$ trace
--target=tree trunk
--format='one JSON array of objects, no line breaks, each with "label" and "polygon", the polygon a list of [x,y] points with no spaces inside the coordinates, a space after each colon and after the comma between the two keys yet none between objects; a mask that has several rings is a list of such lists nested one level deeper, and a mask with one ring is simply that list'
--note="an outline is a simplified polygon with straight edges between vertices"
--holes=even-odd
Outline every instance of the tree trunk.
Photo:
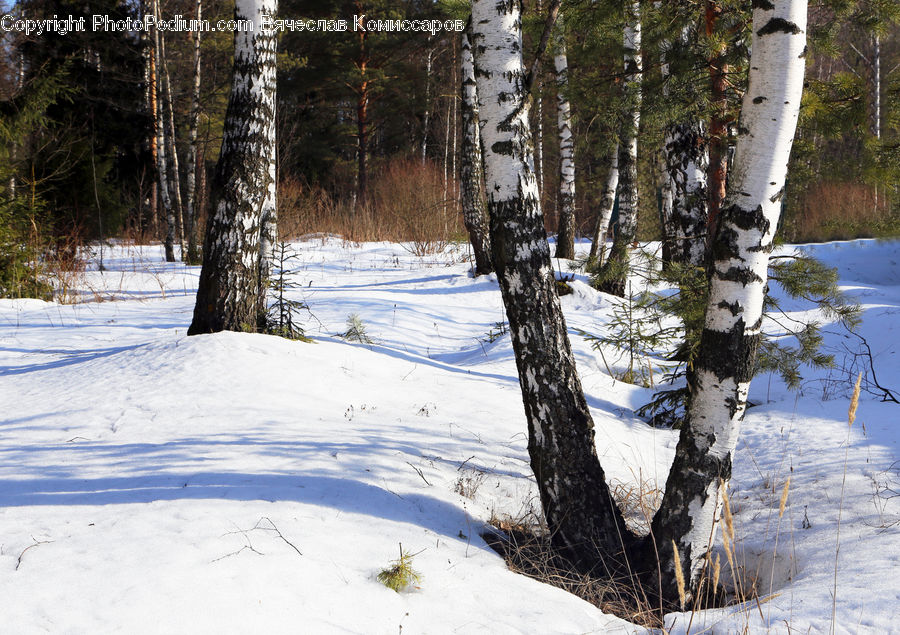
[{"label": "tree trunk", "polygon": [[601,291],[623,297],[625,293],[632,243],[636,240],[638,205],[637,159],[640,118],[642,69],[641,46],[641,25],[640,6],[638,0],[632,0],[626,8],[626,25],[624,33],[625,67],[625,79],[624,90],[630,111],[630,116],[626,118],[620,141],[618,162],[619,178],[618,187],[619,219],[614,231],[614,238],[609,257],[598,275],[600,283],[598,287]]},{"label": "tree trunk", "polygon": [[[538,181],[539,201],[543,195],[544,186],[543,135],[543,81],[541,75],[542,67],[539,55],[534,66],[535,78],[534,80],[536,137],[535,144],[535,150],[536,168]],[[539,17],[542,12],[542,0],[537,0],[536,7]]]},{"label": "tree trunk", "polygon": [[674,576],[673,540],[677,545],[684,577],[695,594],[703,577],[721,506],[721,486],[731,478],[732,458],[746,406],[746,401],[760,339],[768,260],[778,219],[790,152],[798,117],[805,66],[807,0],[775,0],[754,3],[752,51],[748,88],[743,98],[739,135],[730,192],[719,218],[719,226],[712,253],[713,263],[704,328],[690,398],[687,421],[682,430],[661,508],[653,521],[653,533],[660,562],[664,596],[673,601],[678,597],[670,581]]},{"label": "tree trunk", "polygon": [[596,265],[602,265],[604,254],[605,241],[615,206],[616,193],[619,179],[618,160],[619,148],[617,144],[610,157],[610,165],[606,182],[602,194],[588,259]]},{"label": "tree trunk", "polygon": [[529,430],[528,448],[546,519],[553,541],[586,566],[605,559],[608,565],[620,553],[626,529],[610,493],[596,454],[593,424],[576,370],[555,285],[534,172],[522,51],[520,2],[503,0],[474,0],[472,8],[473,39],[486,185],[490,217],[492,254],[507,314]]},{"label": "tree trunk", "polygon": [[874,82],[873,89],[873,134],[877,140],[881,139],[882,118],[881,109],[881,39],[880,35],[876,33],[873,37],[873,47],[872,70]]},{"label": "tree trunk", "polygon": [[[150,123],[149,135],[145,142],[149,152],[152,166],[151,171],[152,176],[150,190],[149,216],[148,221],[150,234],[154,239],[158,238],[158,212],[157,179],[158,162],[157,151],[157,128],[158,120],[156,114],[156,55],[155,42],[145,30],[139,35],[143,45],[145,91],[144,92],[144,109]],[[140,6],[142,19],[153,12],[153,2],[149,0],[142,0]]]},{"label": "tree trunk", "polygon": [[204,245],[204,258],[193,319],[188,335],[228,330],[247,330],[256,327],[266,308],[260,301],[260,250],[263,214],[274,192],[272,166],[274,147],[276,32],[262,29],[262,16],[276,16],[277,0],[238,0],[235,7],[235,19],[252,21],[252,31],[235,31],[235,49],[231,91],[224,125],[222,146],[212,186],[210,213]]},{"label": "tree trunk", "polygon": [[[688,113],[683,120],[669,125],[665,132],[663,152],[670,198],[670,204],[664,228],[664,235],[668,249],[668,261],[696,267],[704,266],[706,258],[708,209],[707,174],[709,158],[704,126],[697,116]],[[683,25],[677,47],[665,46],[664,58],[679,54],[694,47],[695,33],[691,23]],[[669,73],[667,60],[663,59],[662,74],[665,86]],[[664,87],[664,98],[668,98],[668,90]],[[700,96],[691,95],[696,100]]]},{"label": "tree trunk", "polygon": [[[195,264],[199,261],[199,257],[196,240],[196,227],[198,206],[196,202],[196,185],[198,165],[198,133],[200,109],[201,71],[201,30],[194,31],[193,74],[193,81],[189,132],[190,154],[187,168],[186,183],[186,211],[185,226],[187,246],[187,256],[186,261],[190,264]],[[198,22],[202,19],[202,0],[196,0],[196,18]]]},{"label": "tree trunk", "polygon": [[[359,48],[357,62],[357,66],[360,78],[357,90],[357,169],[357,203],[364,206],[367,198],[368,180],[368,167],[367,163],[369,126],[368,116],[369,96],[369,81],[367,77],[368,64],[367,31],[359,30]],[[362,2],[358,0],[355,5],[359,15],[364,13]]]},{"label": "tree trunk", "polygon": [[[154,28],[155,69],[154,68],[156,91],[155,108],[154,117],[155,121],[158,182],[159,195],[162,201],[167,227],[164,244],[166,262],[175,262],[174,246],[175,238],[175,214],[170,195],[167,173],[164,106],[160,88],[162,84],[162,67],[160,37],[159,31]],[[159,18],[159,11],[158,2],[155,0],[153,4],[154,15]]]},{"label": "tree trunk", "polygon": [[462,142],[460,162],[460,171],[461,203],[464,223],[472,246],[475,263],[474,268],[474,276],[489,274],[493,271],[490,256],[490,247],[487,216],[483,190],[483,172],[480,139],[475,71],[468,31],[472,31],[470,22],[467,32],[462,33],[461,64],[461,90]]},{"label": "tree trunk", "polygon": [[707,241],[708,199],[706,184],[708,156],[703,126],[699,120],[692,118],[685,122],[670,126],[666,133],[664,151],[668,178],[671,185],[671,212],[668,219],[671,262],[700,267],[705,263]]},{"label": "tree trunk", "polygon": [[166,52],[165,36],[161,34],[161,57],[163,77],[165,85],[165,91],[167,155],[171,157],[171,176],[169,180],[175,211],[177,236],[181,258],[184,259],[184,244],[185,230],[182,198],[181,194],[180,173],[177,152],[173,105],[174,97],[172,91]]},{"label": "tree trunk", "polygon": [[421,161],[424,166],[426,161],[427,151],[427,147],[428,131],[430,115],[430,104],[431,98],[430,91],[433,57],[434,52],[431,46],[431,37],[429,37],[429,47],[426,56],[426,71],[425,94],[425,109],[423,115],[423,127],[421,145]]},{"label": "tree trunk", "polygon": [[[728,166],[728,112],[726,95],[728,66],[725,60],[724,43],[720,49],[714,52],[709,61],[712,112],[709,129],[708,202],[708,218],[707,223],[709,240],[714,236],[717,219],[726,194],[726,186]],[[723,9],[717,0],[707,0],[705,14],[706,33],[708,38],[714,38],[719,19]]]},{"label": "tree trunk", "polygon": [[574,259],[575,211],[575,162],[574,141],[571,129],[571,110],[568,98],[568,67],[563,22],[559,20],[557,35],[557,45],[554,60],[557,88],[557,119],[559,142],[559,186],[557,202],[558,222],[557,242],[555,258]]}]

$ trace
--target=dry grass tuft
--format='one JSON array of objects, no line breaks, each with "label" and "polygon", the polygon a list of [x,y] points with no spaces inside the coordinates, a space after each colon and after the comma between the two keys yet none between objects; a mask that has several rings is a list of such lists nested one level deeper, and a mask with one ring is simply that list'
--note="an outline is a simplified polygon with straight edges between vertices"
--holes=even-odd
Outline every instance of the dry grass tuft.
[{"label": "dry grass tuft", "polygon": [[501,532],[489,532],[482,535],[485,540],[505,561],[510,570],[562,589],[587,601],[601,609],[636,624],[651,628],[662,628],[662,618],[658,611],[649,604],[638,583],[628,579],[580,571],[567,560],[552,544],[546,531],[532,519],[492,518],[490,523]]}]

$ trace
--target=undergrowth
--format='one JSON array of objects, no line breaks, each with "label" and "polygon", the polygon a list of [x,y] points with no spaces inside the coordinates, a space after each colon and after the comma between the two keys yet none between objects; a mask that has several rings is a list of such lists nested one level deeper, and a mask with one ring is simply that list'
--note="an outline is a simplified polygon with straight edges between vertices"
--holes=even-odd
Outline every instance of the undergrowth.
[{"label": "undergrowth", "polygon": [[421,582],[421,575],[412,566],[412,561],[415,554],[410,554],[403,549],[401,543],[400,548],[400,557],[392,562],[389,567],[380,571],[377,575],[378,581],[398,593],[411,590],[418,587]]}]

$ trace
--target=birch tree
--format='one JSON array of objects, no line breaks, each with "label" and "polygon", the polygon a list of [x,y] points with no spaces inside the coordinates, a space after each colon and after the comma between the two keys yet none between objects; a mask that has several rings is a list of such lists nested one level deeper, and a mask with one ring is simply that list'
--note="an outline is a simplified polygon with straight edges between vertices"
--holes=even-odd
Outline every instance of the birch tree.
[{"label": "birch tree", "polygon": [[[199,161],[198,142],[198,134],[200,111],[201,68],[201,30],[197,29],[194,33],[193,64],[193,75],[190,118],[189,141],[190,154],[187,168],[186,181],[186,192],[185,225],[187,248],[187,256],[186,261],[191,264],[195,264],[198,259],[195,224],[197,218],[196,189],[197,174]],[[202,18],[202,0],[196,0],[196,18],[199,23]]]},{"label": "birch tree", "polygon": [[592,421],[576,370],[555,285],[534,171],[528,114],[529,102],[525,88],[526,75],[522,60],[521,7],[516,0],[474,0],[472,7],[473,41],[493,260],[506,309],[529,430],[528,448],[546,519],[554,541],[578,559],[596,562],[599,553],[616,553],[626,531],[621,515],[617,513],[596,453]]},{"label": "birch tree", "polygon": [[274,31],[262,27],[263,16],[276,16],[277,0],[236,0],[235,19],[252,21],[252,30],[236,32],[231,91],[225,119],[222,145],[211,191],[211,212],[204,244],[204,258],[190,335],[228,330],[254,329],[265,312],[260,262],[266,211],[274,202],[274,138],[276,59],[277,38]]},{"label": "birch tree", "polygon": [[[692,266],[703,266],[705,259],[707,240],[708,199],[706,186],[709,158],[704,126],[700,118],[688,108],[681,120],[668,125],[664,135],[663,156],[665,164],[670,206],[665,217],[665,237],[668,242],[668,251],[671,261]],[[692,45],[696,36],[689,20],[685,20],[677,41],[664,45],[664,60],[661,68],[664,98],[670,98],[667,80],[670,76],[670,62],[673,58],[682,56]],[[696,102],[699,97],[689,90],[688,98]]]},{"label": "birch tree", "polygon": [[473,251],[475,263],[474,272],[476,276],[491,273],[493,269],[491,262],[488,223],[483,191],[483,172],[480,142],[477,92],[474,63],[468,31],[471,31],[471,21],[462,36],[461,57],[461,99],[462,135],[460,170],[461,204],[464,222]]},{"label": "birch tree", "polygon": [[682,431],[661,508],[654,517],[650,535],[642,539],[629,533],[610,493],[596,453],[593,425],[575,367],[554,283],[533,168],[528,123],[528,104],[523,86],[519,3],[505,0],[473,0],[474,47],[491,233],[492,252],[509,324],[529,431],[528,448],[550,536],[583,569],[616,570],[620,555],[630,560],[629,572],[636,571],[669,602],[678,602],[676,561],[688,582],[687,597],[697,596],[721,504],[721,487],[727,485],[760,337],[767,268],[802,94],[807,0],[760,0],[754,3],[752,55],[749,86],[745,95],[731,192],[720,220],[704,329],[686,425]]},{"label": "birch tree", "polygon": [[682,569],[690,588],[695,588],[702,574],[722,503],[722,490],[731,478],[732,462],[760,340],[768,261],[779,216],[790,152],[797,123],[805,69],[807,0],[766,0],[753,3],[753,36],[748,88],[743,97],[738,139],[728,196],[719,216],[704,327],[688,409],[688,418],[682,430],[660,510],[652,522],[664,580],[674,574],[673,540],[679,550]]},{"label": "birch tree", "polygon": [[619,148],[617,144],[610,155],[610,165],[602,192],[589,254],[589,261],[597,265],[602,265],[604,254],[606,237],[613,214],[619,178],[618,161]]},{"label": "birch tree", "polygon": [[[154,80],[155,84],[154,97],[154,106],[156,162],[159,195],[162,202],[167,227],[164,243],[165,258],[167,262],[175,262],[174,248],[176,219],[168,181],[168,167],[166,145],[166,130],[164,110],[164,100],[161,88],[163,84],[161,55],[162,56],[160,33],[154,27]],[[159,3],[155,0],[152,4],[152,11],[159,20]]]},{"label": "birch tree", "polygon": [[639,0],[632,0],[626,5],[624,35],[624,89],[629,111],[625,118],[620,139],[618,163],[618,186],[619,216],[609,257],[598,275],[600,291],[624,297],[632,244],[636,238],[638,205],[637,160],[640,119],[642,68],[641,43],[641,16]]},{"label": "birch tree", "polygon": [[557,243],[555,257],[560,258],[571,259],[575,258],[574,249],[575,221],[575,163],[574,140],[571,129],[571,109],[568,97],[568,64],[563,23],[561,19],[557,22],[556,48],[554,59],[554,67],[556,78],[557,100],[557,123],[559,143],[559,188],[557,197],[558,225]]}]

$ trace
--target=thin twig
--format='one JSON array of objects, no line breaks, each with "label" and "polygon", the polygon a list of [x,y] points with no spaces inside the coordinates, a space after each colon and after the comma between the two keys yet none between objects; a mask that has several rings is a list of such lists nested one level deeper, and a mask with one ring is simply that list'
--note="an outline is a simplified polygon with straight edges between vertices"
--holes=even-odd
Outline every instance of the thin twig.
[{"label": "thin twig", "polygon": [[14,570],[18,571],[25,553],[31,549],[42,544],[48,544],[54,541],[37,541],[32,535],[33,544],[27,547],[21,552],[19,556]]},{"label": "thin twig", "polygon": [[411,463],[407,461],[406,463],[411,466],[422,479],[428,486],[432,486],[433,485],[429,482],[428,482],[424,475],[422,470]]}]

